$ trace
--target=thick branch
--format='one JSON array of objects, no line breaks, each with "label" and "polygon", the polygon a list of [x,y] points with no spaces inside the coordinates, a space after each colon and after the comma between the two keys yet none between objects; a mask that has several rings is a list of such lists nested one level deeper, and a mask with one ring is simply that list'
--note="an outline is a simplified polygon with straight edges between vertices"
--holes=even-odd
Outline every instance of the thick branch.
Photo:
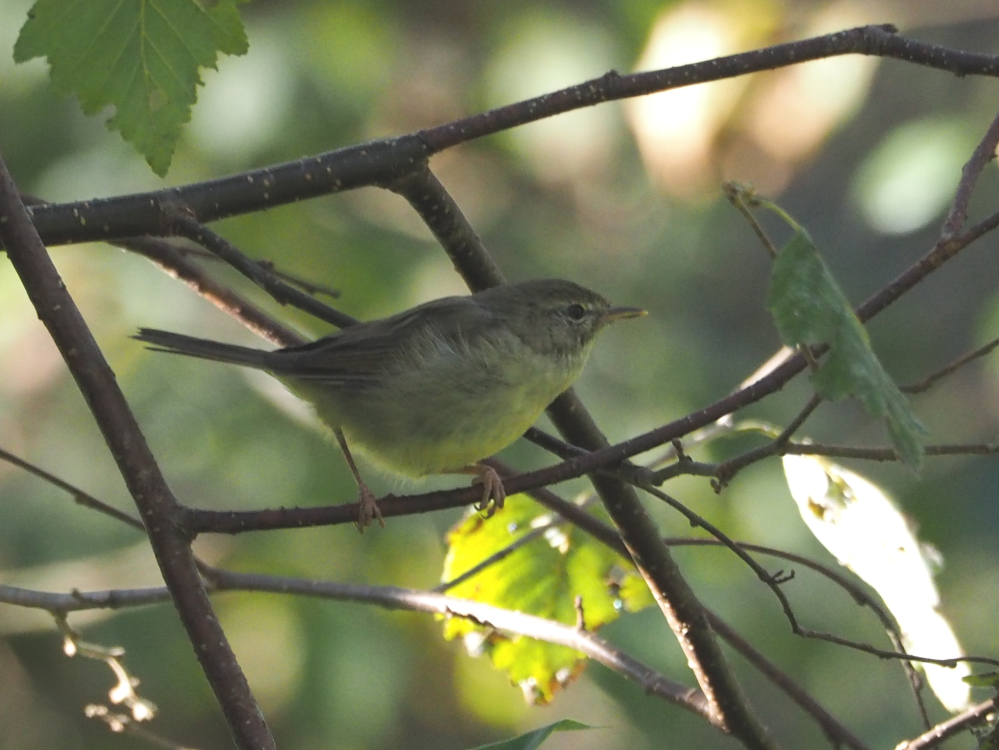
[{"label": "thick branch", "polygon": [[[633,489],[617,478],[594,474],[590,478],[616,526],[632,558],[644,577],[686,654],[710,708],[710,720],[752,748],[769,748],[774,746],[765,730],[751,713],[708,623],[703,609],[684,579]],[[504,282],[501,273],[451,197],[428,170],[410,175],[399,189],[440,240],[456,268],[472,288],[483,288]],[[549,416],[566,439],[575,445],[592,450],[608,447],[608,443],[571,389],[549,406]]]},{"label": "thick branch", "polygon": [[999,76],[999,57],[942,48],[894,34],[890,26],[867,26],[664,70],[622,75],[614,73],[534,99],[516,103],[413,134],[356,145],[308,158],[214,180],[148,193],[39,207],[31,211],[40,234],[48,245],[114,239],[140,235],[165,233],[165,214],[178,209],[189,210],[201,223],[257,211],[309,198],[372,185],[388,185],[440,150],[513,127],[596,104],[788,66],[807,61],[849,54],[860,54],[894,58],[959,75]]},{"label": "thick branch", "polygon": [[248,750],[275,748],[275,743],[227,642],[202,585],[188,540],[181,534],[177,523],[179,506],[165,482],[108,365],[41,242],[4,163],[0,159],[0,237],[37,313],[67,364],[106,441],[140,513],[163,576],[204,671],[218,699],[237,745]]},{"label": "thick branch", "polygon": [[32,217],[45,243],[51,245],[96,241],[109,241],[135,236],[169,234],[170,218],[179,212],[189,212],[202,223],[258,211],[306,199],[391,181],[401,174],[411,171],[427,157],[426,145],[416,136],[411,135],[352,146],[299,160],[208,181],[157,191],[62,204],[51,204],[31,209]]}]

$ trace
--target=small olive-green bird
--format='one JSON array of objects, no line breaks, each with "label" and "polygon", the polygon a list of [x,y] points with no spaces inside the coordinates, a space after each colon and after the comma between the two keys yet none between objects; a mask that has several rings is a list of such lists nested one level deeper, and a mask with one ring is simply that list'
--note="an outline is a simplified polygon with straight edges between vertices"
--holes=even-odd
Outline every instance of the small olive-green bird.
[{"label": "small olive-green bird", "polygon": [[154,349],[261,369],[273,375],[294,393],[312,404],[321,420],[333,429],[359,486],[361,510],[358,525],[362,530],[376,516],[384,526],[374,495],[362,481],[347,446],[358,448],[374,463],[393,472],[414,477],[446,473],[473,473],[484,487],[482,509],[492,500],[501,508],[506,491],[494,469],[478,463],[507,446],[523,434],[551,402],[577,379],[587,360],[597,334],[613,321],[645,315],[638,307],[616,307],[591,290],[564,280],[536,280],[497,286],[474,294],[434,300],[387,318],[361,323],[302,346],[265,351],[151,329],[141,329],[135,338],[153,345]]}]

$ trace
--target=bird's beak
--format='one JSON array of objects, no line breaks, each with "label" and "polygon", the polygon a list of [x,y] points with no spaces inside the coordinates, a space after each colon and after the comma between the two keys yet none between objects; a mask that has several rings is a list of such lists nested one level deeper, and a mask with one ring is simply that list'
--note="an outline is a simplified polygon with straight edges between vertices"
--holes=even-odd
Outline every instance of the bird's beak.
[{"label": "bird's beak", "polygon": [[647,315],[647,311],[640,308],[617,306],[609,308],[603,316],[604,322],[609,323],[625,319],[640,317]]}]

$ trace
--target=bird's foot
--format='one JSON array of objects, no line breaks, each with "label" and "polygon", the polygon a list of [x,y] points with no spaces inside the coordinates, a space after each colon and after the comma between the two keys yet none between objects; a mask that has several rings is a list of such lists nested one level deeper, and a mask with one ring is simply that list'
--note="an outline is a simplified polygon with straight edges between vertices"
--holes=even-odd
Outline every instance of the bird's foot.
[{"label": "bird's foot", "polygon": [[360,481],[358,501],[360,507],[359,512],[359,516],[356,526],[360,533],[364,533],[365,529],[369,526],[375,517],[383,529],[386,525],[377,503],[377,499],[374,493],[362,482]]},{"label": "bird's foot", "polygon": [[481,502],[475,505],[476,510],[483,512],[485,518],[491,518],[497,509],[502,509],[506,496],[506,492],[499,474],[491,466],[479,464],[474,467],[476,476],[472,484],[483,484],[483,493]]}]

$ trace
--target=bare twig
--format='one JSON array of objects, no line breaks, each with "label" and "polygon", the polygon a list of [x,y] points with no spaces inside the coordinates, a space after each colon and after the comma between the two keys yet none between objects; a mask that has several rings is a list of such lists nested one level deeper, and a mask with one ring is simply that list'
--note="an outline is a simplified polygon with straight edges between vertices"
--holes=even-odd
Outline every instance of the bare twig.
[{"label": "bare twig", "polygon": [[985,720],[988,715],[996,711],[999,705],[996,698],[978,704],[967,710],[937,725],[928,731],[911,740],[904,741],[897,746],[897,750],[926,750],[938,746],[948,739]]},{"label": "bare twig", "polygon": [[970,362],[990,354],[999,344],[999,338],[995,338],[985,345],[957,359],[951,363],[916,383],[899,387],[904,392],[914,394],[925,392],[941,379],[951,374]]},{"label": "bare twig", "polygon": [[964,225],[971,196],[978,179],[987,164],[996,158],[996,148],[999,143],[999,114],[993,120],[986,132],[962,170],[962,176],[959,182],[951,208],[941,230],[941,238],[947,239],[957,234]]},{"label": "bare twig", "polygon": [[170,227],[178,234],[198,243],[215,254],[272,296],[279,304],[290,304],[320,319],[339,327],[345,327],[356,324],[357,320],[322,302],[299,289],[284,282],[270,270],[246,256],[233,245],[186,213],[178,212],[170,216]]},{"label": "bare twig", "polygon": [[[831,457],[863,459],[877,461],[899,461],[902,459],[894,448],[867,448],[847,446],[839,446],[805,443],[791,443],[780,449],[780,454],[799,455],[822,455]],[[946,444],[925,446],[926,456],[992,455],[999,453],[999,444],[982,443],[984,444]]]},{"label": "bare twig", "polygon": [[320,582],[312,580],[239,573],[214,569],[206,574],[217,590],[244,590],[267,591],[373,604],[390,609],[400,609],[467,618],[480,624],[576,649],[617,672],[638,682],[645,690],[709,719],[709,709],[703,696],[697,691],[659,675],[593,634],[557,622],[472,601],[450,597],[440,594],[400,588]]},{"label": "bare twig", "polygon": [[709,610],[708,615],[710,624],[723,639],[763,674],[781,689],[789,698],[815,720],[835,748],[841,745],[857,750],[868,750],[870,748],[839,722],[801,686],[759,653],[728,624]]},{"label": "bare twig", "polygon": [[686,517],[692,526],[700,526],[731,550],[751,568],[762,582],[770,588],[779,601],[793,633],[800,636],[825,641],[884,658],[911,660],[951,667],[962,661],[972,663],[999,665],[999,660],[988,657],[968,656],[940,659],[909,654],[902,651],[890,651],[877,648],[871,645],[847,639],[832,634],[803,627],[799,622],[786,596],[780,587],[794,575],[787,575],[780,571],[772,575],[759,565],[742,547],[712,524],[687,508],[681,503],[655,487],[641,487],[647,492],[662,500]]},{"label": "bare twig", "polygon": [[89,508],[116,519],[140,531],[145,532],[145,527],[141,521],[126,513],[94,497],[88,493],[27,461],[16,456],[1,448],[0,449],[0,459],[20,468],[71,495],[76,503]]},{"label": "bare twig", "polygon": [[168,274],[182,281],[196,293],[211,302],[228,315],[242,323],[245,327],[274,344],[280,346],[291,346],[305,343],[304,339],[294,331],[265,313],[257,306],[225,285],[212,278],[200,267],[186,258],[182,249],[176,247],[167,240],[147,237],[119,239],[114,244],[147,258]]}]

